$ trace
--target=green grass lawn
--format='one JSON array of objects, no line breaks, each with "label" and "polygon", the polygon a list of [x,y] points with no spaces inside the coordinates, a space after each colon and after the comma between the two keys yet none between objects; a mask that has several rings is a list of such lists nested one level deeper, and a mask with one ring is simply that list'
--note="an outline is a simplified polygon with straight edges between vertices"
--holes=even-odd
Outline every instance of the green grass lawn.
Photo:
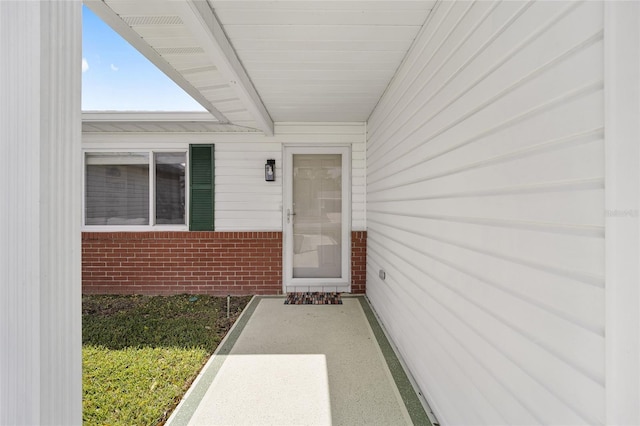
[{"label": "green grass lawn", "polygon": [[83,422],[88,425],[155,425],[164,423],[202,367],[248,302],[251,297],[231,297],[230,318],[227,318],[227,298],[223,297],[181,295],[177,296],[83,296]]}]

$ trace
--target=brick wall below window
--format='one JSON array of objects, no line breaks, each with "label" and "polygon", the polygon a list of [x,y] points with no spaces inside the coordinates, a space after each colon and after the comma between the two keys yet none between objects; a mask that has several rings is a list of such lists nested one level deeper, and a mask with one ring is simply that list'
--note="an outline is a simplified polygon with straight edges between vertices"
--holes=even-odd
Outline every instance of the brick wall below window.
[{"label": "brick wall below window", "polygon": [[[138,294],[161,295],[187,293],[220,295],[271,294],[282,294],[282,232],[84,232],[82,236],[82,290],[84,294]],[[352,236],[352,293],[365,293],[366,231],[353,231]]]}]

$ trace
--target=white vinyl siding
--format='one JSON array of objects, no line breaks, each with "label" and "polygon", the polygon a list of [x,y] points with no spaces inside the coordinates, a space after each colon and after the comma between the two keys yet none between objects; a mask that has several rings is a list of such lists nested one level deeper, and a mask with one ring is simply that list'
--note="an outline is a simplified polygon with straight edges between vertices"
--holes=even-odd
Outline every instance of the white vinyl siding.
[{"label": "white vinyl siding", "polygon": [[[442,424],[604,424],[604,192],[603,99],[603,5],[599,2],[512,2],[439,2],[388,89],[367,124],[367,214],[368,236],[367,294]],[[379,269],[386,270],[386,280],[378,278]]]},{"label": "white vinyl siding", "polygon": [[[88,152],[94,149],[111,149],[115,150],[132,149],[160,149],[164,150],[183,149],[191,143],[215,143],[215,231],[249,231],[282,230],[282,183],[283,171],[282,150],[283,144],[352,145],[352,230],[365,230],[365,125],[361,123],[275,123],[275,135],[271,137],[256,133],[112,133],[83,133],[83,148]],[[276,159],[276,182],[266,182],[264,178],[264,166],[267,159]]]}]

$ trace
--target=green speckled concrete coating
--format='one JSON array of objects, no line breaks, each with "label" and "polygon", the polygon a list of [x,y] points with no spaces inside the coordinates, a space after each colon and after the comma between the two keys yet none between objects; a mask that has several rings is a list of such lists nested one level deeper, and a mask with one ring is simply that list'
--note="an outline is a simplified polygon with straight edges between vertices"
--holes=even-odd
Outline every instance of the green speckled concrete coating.
[{"label": "green speckled concrete coating", "polygon": [[431,425],[429,420],[410,382],[365,297],[343,297],[344,305],[284,305],[284,297],[255,296],[167,423],[173,426],[204,424],[331,424],[335,425],[374,424],[394,425],[399,424]]},{"label": "green speckled concrete coating", "polygon": [[218,347],[190,388],[177,408],[166,424],[176,426],[187,425],[219,370],[222,364],[244,328],[255,310],[261,298],[256,296],[252,299],[234,325]]},{"label": "green speckled concrete coating", "polygon": [[367,300],[363,297],[359,297],[360,304],[367,318],[381,350],[385,358],[388,367],[394,379],[396,385],[402,397],[404,403],[414,425],[432,425],[424,410],[422,405],[401,364],[384,333]]}]

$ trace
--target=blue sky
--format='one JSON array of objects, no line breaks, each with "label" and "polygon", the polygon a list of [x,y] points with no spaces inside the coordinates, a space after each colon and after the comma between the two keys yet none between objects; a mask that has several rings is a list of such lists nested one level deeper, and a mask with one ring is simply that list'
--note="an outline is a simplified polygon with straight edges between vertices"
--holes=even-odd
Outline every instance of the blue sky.
[{"label": "blue sky", "polygon": [[83,6],[82,110],[145,111],[205,111],[202,107],[128,43],[85,6]]}]

